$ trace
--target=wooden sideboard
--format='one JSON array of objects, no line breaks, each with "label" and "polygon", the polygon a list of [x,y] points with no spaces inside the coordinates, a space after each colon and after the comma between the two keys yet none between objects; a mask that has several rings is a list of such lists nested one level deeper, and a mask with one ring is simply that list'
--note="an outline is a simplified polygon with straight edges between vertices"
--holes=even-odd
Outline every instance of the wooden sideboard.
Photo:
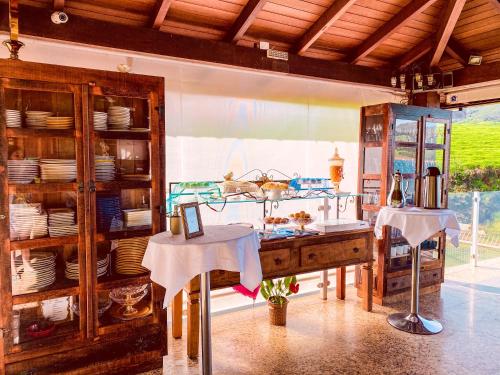
[{"label": "wooden sideboard", "polygon": [[[266,241],[261,241],[260,258],[264,279],[275,278],[337,268],[337,284],[336,295],[338,299],[345,299],[345,280],[346,266],[362,264],[362,276],[365,281],[361,295],[364,310],[372,311],[373,275],[372,265],[373,259],[373,232],[370,228],[360,230],[339,232],[303,237]],[[187,309],[187,353],[190,358],[198,357],[199,339],[199,300],[200,280],[199,276],[192,280],[185,288],[188,294]],[[239,284],[239,273],[217,270],[211,272],[211,289],[217,289],[229,287]],[[172,307],[172,334],[174,338],[180,338],[182,334],[182,291],[174,299]]]}]

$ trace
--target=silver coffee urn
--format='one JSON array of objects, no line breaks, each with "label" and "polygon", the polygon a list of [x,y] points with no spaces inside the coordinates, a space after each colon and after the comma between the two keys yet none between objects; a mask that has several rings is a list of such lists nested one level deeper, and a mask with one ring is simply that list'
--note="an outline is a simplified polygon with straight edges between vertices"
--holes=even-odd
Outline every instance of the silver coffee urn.
[{"label": "silver coffee urn", "polygon": [[423,183],[424,185],[424,198],[423,207],[427,209],[437,209],[441,208],[442,192],[442,182],[444,175],[442,175],[437,167],[427,167],[427,173],[425,174]]}]

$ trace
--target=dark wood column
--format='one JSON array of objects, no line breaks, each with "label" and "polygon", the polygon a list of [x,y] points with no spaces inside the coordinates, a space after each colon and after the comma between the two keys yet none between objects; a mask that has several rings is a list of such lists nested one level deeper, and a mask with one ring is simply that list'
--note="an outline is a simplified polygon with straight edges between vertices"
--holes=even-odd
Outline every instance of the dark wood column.
[{"label": "dark wood column", "polygon": [[425,92],[421,93],[416,93],[412,95],[411,102],[412,105],[435,108],[440,108],[440,97],[439,93],[435,92]]}]

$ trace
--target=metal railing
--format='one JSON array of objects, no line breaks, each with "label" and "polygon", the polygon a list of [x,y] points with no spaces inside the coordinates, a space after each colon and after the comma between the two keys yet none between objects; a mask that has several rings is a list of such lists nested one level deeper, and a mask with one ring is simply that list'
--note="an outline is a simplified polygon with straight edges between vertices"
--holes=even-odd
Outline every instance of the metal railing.
[{"label": "metal railing", "polygon": [[449,208],[453,210],[457,213],[457,217],[461,225],[460,244],[459,248],[454,248],[450,243],[447,247],[446,263],[447,267],[451,267],[470,263],[473,267],[477,266],[479,261],[500,257],[500,191],[493,191],[489,192],[453,193],[449,195]]}]

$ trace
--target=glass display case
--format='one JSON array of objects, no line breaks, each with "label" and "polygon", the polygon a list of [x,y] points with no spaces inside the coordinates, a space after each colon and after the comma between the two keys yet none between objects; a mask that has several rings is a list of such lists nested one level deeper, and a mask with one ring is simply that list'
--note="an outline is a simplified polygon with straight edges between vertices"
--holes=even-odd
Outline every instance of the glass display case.
[{"label": "glass display case", "polygon": [[[165,230],[164,195],[164,122],[158,109],[163,106],[163,79],[16,62],[27,67],[20,69],[11,69],[8,62],[0,62],[4,66],[1,72],[19,72],[20,76],[2,78],[0,82],[0,169],[7,173],[0,173],[0,235],[2,264],[0,294],[3,306],[0,312],[1,343],[5,359],[0,362],[0,373],[28,373],[34,365],[39,370],[52,367],[53,353],[66,353],[70,358],[73,347],[90,356],[99,346],[89,345],[108,335],[120,335],[124,345],[132,345],[138,333],[130,330],[131,326],[138,327],[148,336],[153,330],[166,332],[166,314],[162,307],[163,289],[150,281],[148,271],[141,266],[142,258],[149,236]],[[109,296],[121,287],[144,286],[142,298],[124,314],[121,299]],[[166,348],[158,338],[154,354],[136,353],[138,360],[159,361]],[[70,369],[71,361],[62,361],[61,371]],[[31,77],[46,77],[38,82]],[[31,72],[29,77],[23,77],[24,72]],[[36,362],[40,356],[47,359]],[[137,313],[130,313],[138,306]]]},{"label": "glass display case", "polygon": [[[368,221],[374,226],[379,208],[385,205],[391,182],[392,174],[399,171],[404,179],[403,186],[406,191],[406,204],[410,206],[420,206],[423,199],[423,194],[421,180],[428,166],[437,166],[447,181],[449,160],[451,113],[445,110],[388,103],[365,107],[361,109],[360,150],[358,192],[363,194],[358,210],[358,218]],[[410,277],[411,257],[408,244],[397,229],[388,227],[384,231],[384,239],[375,243],[374,256],[376,260],[375,275],[375,291],[374,300],[379,303],[390,301],[390,297],[408,291],[411,284],[404,278]],[[439,285],[443,277],[445,248],[444,234],[437,234],[422,245],[422,265],[425,272],[439,273],[439,277],[423,277],[422,287]],[[447,192],[445,188],[443,195],[442,208],[447,206]],[[357,276],[356,286],[360,286],[361,281]]]}]

